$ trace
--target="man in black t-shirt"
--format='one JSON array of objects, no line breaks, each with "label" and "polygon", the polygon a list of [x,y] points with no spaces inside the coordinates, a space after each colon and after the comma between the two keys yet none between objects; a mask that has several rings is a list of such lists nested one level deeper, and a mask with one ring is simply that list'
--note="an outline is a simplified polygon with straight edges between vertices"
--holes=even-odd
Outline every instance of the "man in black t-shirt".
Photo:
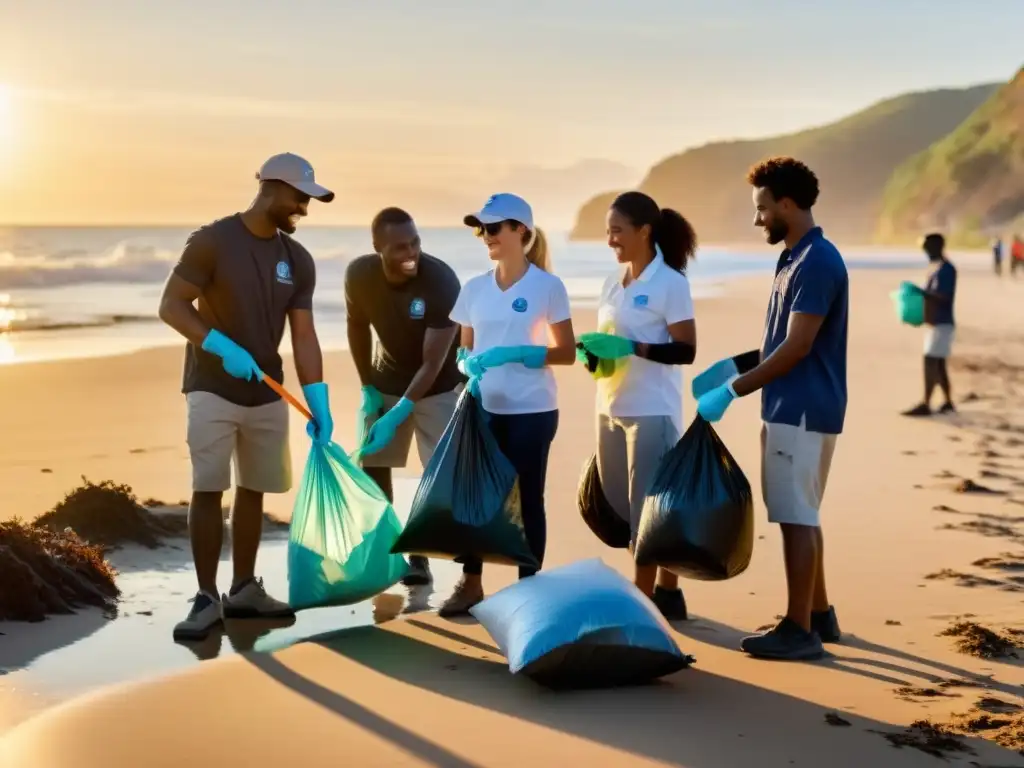
[{"label": "man in black t-shirt", "polygon": [[[312,198],[329,203],[335,195],[315,182],[312,166],[302,158],[287,152],[268,159],[257,175],[260,190],[248,209],[207,224],[191,233],[163,291],[159,317],[187,339],[182,389],[186,396],[188,445],[192,467],[192,496],[189,509],[189,529],[199,589],[187,618],[174,627],[175,640],[201,640],[224,618],[294,618],[290,606],[269,596],[254,573],[262,526],[264,494],[287,492],[291,485],[287,405],[262,379],[262,374],[281,383],[284,368],[278,350],[287,320],[290,328],[295,368],[314,421],[306,429],[317,443],[329,443],[333,427],[322,369],[322,355],[313,321],[312,302],[316,277],[312,255],[291,237]],[[235,465],[236,486],[231,520],[234,578],[229,593],[220,595],[216,582],[223,537],[222,494],[231,487],[231,462]]]},{"label": "man in black t-shirt", "polygon": [[[378,213],[370,226],[376,253],[356,258],[347,266],[345,280],[348,342],[362,385],[362,402],[358,418],[360,451],[363,467],[393,502],[392,468],[405,467],[414,431],[420,459],[425,468],[455,410],[459,385],[466,380],[456,367],[457,326],[449,317],[461,287],[455,272],[441,260],[421,252],[419,235],[411,216],[399,208],[387,208]],[[411,569],[403,581],[406,585],[425,584],[431,579],[426,557],[410,556]],[[372,352],[371,327],[379,339],[375,356]]]}]

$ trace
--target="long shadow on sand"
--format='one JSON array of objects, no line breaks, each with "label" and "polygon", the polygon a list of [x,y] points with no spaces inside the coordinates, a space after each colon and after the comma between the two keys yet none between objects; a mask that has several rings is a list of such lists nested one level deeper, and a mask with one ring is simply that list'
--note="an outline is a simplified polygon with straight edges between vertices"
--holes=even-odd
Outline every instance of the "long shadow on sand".
[{"label": "long shadow on sand", "polygon": [[5,636],[0,636],[0,669],[10,672],[26,667],[42,656],[78,642],[98,631],[111,620],[101,608],[81,608],[74,614],[49,616],[46,621],[27,623],[17,622],[5,623],[0,621],[0,635],[4,632],[5,627],[16,625],[18,630],[16,643]]},{"label": "long shadow on sand", "polygon": [[[896,686],[913,685],[915,680],[924,680],[931,684],[939,684],[949,679],[974,681],[991,690],[1018,697],[1022,692],[1019,686],[1002,683],[959,667],[872,642],[845,632],[841,643],[826,645],[827,657],[812,663],[828,666],[841,671],[867,677]],[[741,638],[751,633],[704,618],[700,618],[691,622],[675,623],[675,628],[682,634],[725,649],[738,651]],[[844,648],[855,649],[881,658],[872,658],[844,655]],[[1014,659],[993,660],[987,662],[1021,666],[1022,662]]]},{"label": "long shadow on sand", "polygon": [[[669,765],[705,768],[749,764],[754,751],[760,765],[825,765],[832,766],[897,765],[934,766],[935,758],[911,749],[895,751],[883,738],[867,730],[900,731],[896,726],[844,713],[851,726],[831,728],[823,719],[827,710],[813,703],[693,668],[650,685],[607,690],[556,693],[509,674],[506,663],[493,659],[494,648],[459,632],[457,624],[450,630],[419,622],[414,625],[462,644],[471,656],[434,645],[428,633],[421,639],[375,627],[359,628],[319,640],[319,644],[383,675],[430,692]],[[252,654],[243,658],[281,684],[435,766],[473,768],[478,765],[294,671],[272,655]],[[1009,765],[1021,756],[974,737],[963,740],[982,760]]]}]

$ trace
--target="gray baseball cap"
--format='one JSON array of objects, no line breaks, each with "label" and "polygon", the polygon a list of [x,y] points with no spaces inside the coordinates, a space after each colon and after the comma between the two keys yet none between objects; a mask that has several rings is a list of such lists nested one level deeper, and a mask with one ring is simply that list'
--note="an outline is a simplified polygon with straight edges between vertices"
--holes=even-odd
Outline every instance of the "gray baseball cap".
[{"label": "gray baseball cap", "polygon": [[326,203],[330,202],[336,197],[334,193],[316,182],[313,167],[306,159],[291,153],[281,153],[266,160],[255,176],[259,181],[275,180],[283,182],[319,201]]}]

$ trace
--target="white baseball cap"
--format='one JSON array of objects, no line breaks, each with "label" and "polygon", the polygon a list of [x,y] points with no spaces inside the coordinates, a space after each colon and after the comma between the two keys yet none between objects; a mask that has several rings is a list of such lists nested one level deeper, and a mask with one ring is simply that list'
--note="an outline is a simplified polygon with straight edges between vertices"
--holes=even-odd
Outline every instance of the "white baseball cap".
[{"label": "white baseball cap", "polygon": [[281,153],[266,160],[255,176],[260,181],[276,180],[283,182],[303,193],[313,198],[325,203],[331,202],[335,197],[334,193],[316,182],[313,167],[308,161],[297,155],[290,153]]},{"label": "white baseball cap", "polygon": [[519,222],[532,232],[534,228],[533,217],[531,207],[522,197],[509,193],[499,193],[491,196],[480,210],[464,217],[464,223],[468,226],[474,227],[511,220]]}]

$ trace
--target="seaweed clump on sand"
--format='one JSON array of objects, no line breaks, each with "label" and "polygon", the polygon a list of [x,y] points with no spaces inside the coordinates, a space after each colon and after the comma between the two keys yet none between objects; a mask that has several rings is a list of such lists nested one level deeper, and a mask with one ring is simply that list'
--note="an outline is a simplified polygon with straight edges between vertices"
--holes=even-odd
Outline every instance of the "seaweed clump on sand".
[{"label": "seaweed clump on sand", "polygon": [[947,758],[950,754],[961,753],[973,754],[973,750],[955,733],[947,726],[933,723],[927,720],[919,720],[914,722],[902,732],[873,731],[880,734],[894,747],[899,749],[906,748],[916,749],[937,758]]},{"label": "seaweed clump on sand", "polygon": [[1018,658],[1017,650],[1019,646],[1013,639],[970,621],[960,621],[943,630],[939,635],[956,638],[956,649],[968,655],[986,659],[1007,658]]},{"label": "seaweed clump on sand", "polygon": [[0,621],[42,622],[50,614],[69,614],[82,607],[95,606],[109,611],[114,609],[120,592],[115,583],[115,573],[104,557],[102,548],[84,541],[72,532],[54,531],[16,519],[0,523]]},{"label": "seaweed clump on sand", "polygon": [[96,484],[83,477],[83,485],[69,492],[54,508],[37,519],[33,525],[55,531],[70,529],[83,539],[93,544],[113,548],[130,541],[152,549],[161,546],[164,537],[176,537],[187,533],[187,520],[182,517],[159,516],[148,510],[139,502],[130,486],[106,481]]}]

